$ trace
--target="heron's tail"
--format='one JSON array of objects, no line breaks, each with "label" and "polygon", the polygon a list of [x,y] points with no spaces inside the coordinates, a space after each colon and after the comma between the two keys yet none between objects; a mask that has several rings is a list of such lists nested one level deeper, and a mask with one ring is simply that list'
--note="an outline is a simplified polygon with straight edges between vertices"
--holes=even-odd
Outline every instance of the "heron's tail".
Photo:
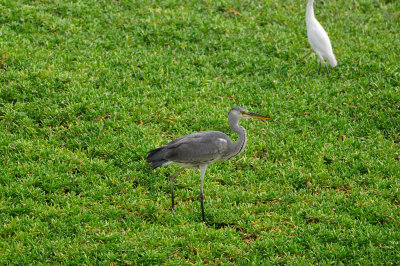
[{"label": "heron's tail", "polygon": [[151,167],[154,169],[168,163],[168,160],[164,159],[164,157],[166,150],[164,147],[160,147],[160,148],[155,149],[148,152],[147,159],[146,161],[150,163],[151,163]]}]

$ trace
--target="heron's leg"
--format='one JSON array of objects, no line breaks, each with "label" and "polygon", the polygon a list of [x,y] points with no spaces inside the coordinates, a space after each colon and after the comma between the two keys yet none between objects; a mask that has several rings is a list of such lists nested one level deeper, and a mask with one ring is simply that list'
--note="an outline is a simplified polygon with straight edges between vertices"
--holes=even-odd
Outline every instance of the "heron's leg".
[{"label": "heron's leg", "polygon": [[174,187],[173,181],[174,183],[175,178],[179,173],[185,169],[185,168],[182,167],[182,168],[177,171],[177,172],[172,175],[170,179],[171,189],[171,197],[172,203],[171,210],[175,211],[174,204],[174,189],[173,185]]},{"label": "heron's leg", "polygon": [[204,177],[207,167],[206,163],[205,165],[201,165],[199,166],[200,170],[201,179],[200,194],[201,206],[202,212],[202,216],[203,222],[205,222],[204,205],[204,196],[203,191]]},{"label": "heron's leg", "polygon": [[321,61],[319,58],[319,63],[318,72],[317,72],[319,76],[320,72],[321,66]]},{"label": "heron's leg", "polygon": [[325,62],[324,62],[326,69],[326,70],[329,76],[330,73],[328,69],[327,63]]}]

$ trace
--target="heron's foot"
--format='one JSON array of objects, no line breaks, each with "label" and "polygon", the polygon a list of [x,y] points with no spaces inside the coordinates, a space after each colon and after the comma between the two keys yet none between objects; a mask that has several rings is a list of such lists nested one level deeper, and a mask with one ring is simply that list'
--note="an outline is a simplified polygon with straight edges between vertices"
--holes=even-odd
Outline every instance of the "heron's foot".
[{"label": "heron's foot", "polygon": [[176,210],[174,206],[173,206],[168,209],[174,213],[176,213]]}]

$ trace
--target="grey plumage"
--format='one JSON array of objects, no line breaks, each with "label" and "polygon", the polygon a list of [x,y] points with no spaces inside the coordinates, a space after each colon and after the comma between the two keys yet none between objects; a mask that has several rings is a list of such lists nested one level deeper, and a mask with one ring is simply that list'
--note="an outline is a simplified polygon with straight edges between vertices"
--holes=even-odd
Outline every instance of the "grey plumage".
[{"label": "grey plumage", "polygon": [[174,210],[174,204],[173,181],[178,173],[185,168],[200,168],[201,180],[200,194],[202,210],[202,217],[205,222],[204,214],[203,191],[204,174],[208,165],[217,161],[225,161],[235,156],[244,150],[247,141],[245,128],[238,125],[239,119],[254,117],[264,119],[268,118],[248,111],[241,107],[235,107],[230,110],[228,117],[230,128],[240,136],[236,142],[232,142],[226,134],[218,131],[208,131],[191,134],[174,140],[161,147],[148,152],[147,162],[151,163],[152,168],[154,169],[163,165],[167,165],[173,163],[180,165],[182,168],[171,177],[171,193],[172,205],[171,209]]},{"label": "grey plumage", "polygon": [[192,134],[172,141],[164,146],[151,151],[148,154],[147,161],[152,163],[153,169],[168,163],[172,162],[190,167],[197,167],[201,164],[218,160],[224,158],[228,147],[228,141],[232,143],[227,135],[221,132],[215,131],[207,131]]}]

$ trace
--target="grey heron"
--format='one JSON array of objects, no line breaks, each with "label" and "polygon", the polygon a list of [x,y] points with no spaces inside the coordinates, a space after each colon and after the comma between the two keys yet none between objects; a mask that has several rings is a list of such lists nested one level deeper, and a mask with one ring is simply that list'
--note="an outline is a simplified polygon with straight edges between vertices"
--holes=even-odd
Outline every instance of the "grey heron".
[{"label": "grey heron", "polygon": [[229,125],[232,130],[238,134],[238,139],[234,142],[224,133],[217,131],[206,131],[192,134],[178,138],[159,148],[149,151],[147,157],[147,162],[151,163],[152,168],[154,169],[163,165],[168,165],[174,163],[182,167],[170,177],[171,193],[171,199],[172,203],[171,210],[175,211],[174,204],[174,180],[177,175],[186,168],[199,168],[201,181],[200,190],[200,197],[203,223],[205,222],[204,207],[204,196],[203,192],[204,176],[208,165],[218,161],[222,162],[228,160],[242,152],[245,147],[247,139],[245,129],[238,124],[240,119],[255,117],[253,118],[268,119],[269,118],[249,111],[238,106],[231,109],[228,116]]},{"label": "grey heron", "polygon": [[318,75],[320,72],[321,64],[323,61],[326,68],[327,73],[329,74],[328,67],[324,59],[328,61],[331,66],[334,67],[337,65],[337,62],[333,53],[333,52],[330,40],[326,32],[316,18],[315,18],[313,6],[314,0],[308,0],[306,8],[306,22],[307,34],[308,40],[312,48],[315,52],[319,58]]}]

